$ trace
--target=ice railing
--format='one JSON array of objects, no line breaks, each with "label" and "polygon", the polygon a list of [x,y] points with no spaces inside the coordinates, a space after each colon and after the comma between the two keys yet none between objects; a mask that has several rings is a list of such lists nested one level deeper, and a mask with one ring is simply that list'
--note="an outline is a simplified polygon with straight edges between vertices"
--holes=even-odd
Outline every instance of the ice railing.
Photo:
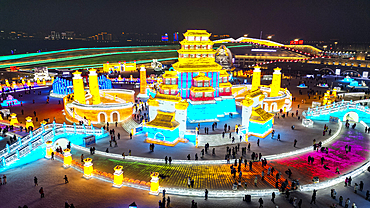
[{"label": "ice railing", "polygon": [[118,97],[115,97],[109,94],[102,92],[100,92],[100,95],[108,99],[117,101],[118,102],[122,103],[126,103],[126,101]]},{"label": "ice railing", "polygon": [[[359,104],[362,102],[366,102],[366,100],[362,101],[364,100],[362,100],[354,102],[352,100],[350,101],[346,101],[342,100],[341,102],[331,104],[314,108],[313,109],[309,108],[302,113],[302,115],[306,117],[309,116],[317,116],[324,115],[332,113],[346,110],[350,109],[354,110],[353,109],[361,111],[367,114],[370,114],[370,110],[367,106],[363,106]],[[368,98],[367,100],[369,100],[370,101]]]},{"label": "ice railing", "polygon": [[74,117],[75,118],[79,121],[83,121],[85,123],[83,124],[88,124],[88,123],[87,119],[85,119],[76,113],[75,113],[73,117],[73,112],[72,109],[71,111],[72,105],[69,103],[67,104],[65,110],[66,108],[67,112],[69,115],[70,116],[73,118]]},{"label": "ice railing", "polygon": [[5,166],[26,155],[37,148],[43,144],[47,141],[52,140],[54,136],[65,133],[93,135],[100,135],[104,134],[104,129],[96,129],[92,126],[88,126],[82,125],[80,126],[75,124],[71,125],[53,123],[53,124],[42,125],[42,126],[34,131],[30,131],[28,135],[18,139],[18,141],[10,145],[6,144],[6,147],[0,151],[0,167]]}]

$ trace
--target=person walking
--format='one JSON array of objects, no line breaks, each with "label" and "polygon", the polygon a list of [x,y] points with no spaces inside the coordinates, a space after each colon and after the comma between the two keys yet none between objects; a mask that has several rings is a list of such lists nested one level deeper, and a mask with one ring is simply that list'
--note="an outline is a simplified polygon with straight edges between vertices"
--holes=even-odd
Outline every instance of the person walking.
[{"label": "person walking", "polygon": [[34,182],[35,186],[38,186],[38,180],[36,176],[34,178]]},{"label": "person walking", "polygon": [[337,166],[336,170],[335,174],[336,173],[340,174],[339,170],[339,166],[338,168]]},{"label": "person walking", "polygon": [[363,181],[360,181],[359,185],[359,189],[362,193],[363,190],[363,188],[364,184]]},{"label": "person walking", "polygon": [[67,176],[65,174],[65,177],[63,179],[65,180],[65,184],[69,183]]},{"label": "person walking", "polygon": [[[2,178],[3,178],[3,180],[2,184],[5,185],[7,184],[7,178],[5,174],[4,174]],[[1,183],[1,176],[0,178],[0,185]]]},{"label": "person walking", "polygon": [[257,140],[257,144],[259,147],[260,141],[260,139]]},{"label": "person walking", "polygon": [[274,193],[273,191],[271,200],[275,205],[275,200],[274,202],[275,198],[275,191]]},{"label": "person walking", "polygon": [[348,208],[350,203],[350,199],[348,197],[345,202],[345,208]]},{"label": "person walking", "polygon": [[351,186],[352,179],[351,176],[348,178],[348,186]]},{"label": "person walking", "polygon": [[190,188],[191,184],[191,177],[189,175],[188,180],[188,188]]},{"label": "person walking", "polygon": [[165,164],[167,164],[168,158],[169,157],[165,156]]},{"label": "person walking", "polygon": [[263,199],[261,197],[258,202],[259,202],[260,205],[259,208],[263,208]]},{"label": "person walking", "polygon": [[170,208],[170,197],[168,195],[167,200],[167,208]]},{"label": "person walking", "polygon": [[312,204],[313,201],[315,205],[316,203],[316,191],[314,188],[313,192],[312,197],[310,204]]},{"label": "person walking", "polygon": [[254,180],[254,184],[257,188],[257,175]]},{"label": "person walking", "polygon": [[296,147],[297,141],[295,138],[294,143],[294,147]]},{"label": "person walking", "polygon": [[171,165],[172,159],[170,156],[168,160],[170,165]]},{"label": "person walking", "polygon": [[209,199],[208,198],[208,189],[205,189],[205,200]]},{"label": "person walking", "polygon": [[354,188],[354,193],[357,193],[358,185],[359,184],[355,183]]},{"label": "person walking", "polygon": [[44,198],[44,191],[42,186],[39,191],[41,199],[42,198]]},{"label": "person walking", "polygon": [[55,153],[53,152],[55,151],[51,152],[51,160],[54,160]]},{"label": "person walking", "polygon": [[339,199],[339,205],[342,206],[344,205],[342,205],[343,203],[343,196],[340,196]]},{"label": "person walking", "polygon": [[301,198],[298,203],[298,208],[301,208],[303,202]]}]

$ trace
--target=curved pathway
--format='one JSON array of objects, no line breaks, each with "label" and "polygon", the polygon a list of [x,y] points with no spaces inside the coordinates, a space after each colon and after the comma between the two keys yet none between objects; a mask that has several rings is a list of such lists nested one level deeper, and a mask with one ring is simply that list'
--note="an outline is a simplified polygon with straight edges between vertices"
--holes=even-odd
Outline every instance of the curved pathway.
[{"label": "curved pathway", "polygon": [[[317,176],[321,177],[321,181],[337,177],[333,170],[338,163],[344,163],[340,165],[342,173],[346,173],[360,166],[369,159],[369,141],[362,132],[362,127],[358,130],[351,130],[343,129],[340,138],[328,144],[330,150],[329,154],[325,154],[328,163],[333,163],[328,167],[332,170],[322,171],[323,168],[319,165],[319,158],[324,153],[310,152],[312,153],[302,154],[297,157],[276,160],[269,162],[267,167],[263,168],[260,162],[254,162],[252,171],[243,164],[241,169],[243,173],[241,178],[242,183],[247,183],[248,191],[255,193],[254,194],[258,193],[258,188],[261,192],[265,189],[273,190],[276,180],[274,176],[269,176],[265,175],[266,180],[261,182],[261,173],[263,169],[267,174],[267,168],[271,166],[283,173],[282,181],[288,176],[283,172],[288,168],[292,168],[293,174],[292,179],[299,179],[301,184],[311,184],[311,180],[313,176]],[[123,165],[125,177],[146,181],[150,180],[150,172],[159,172],[163,178],[159,183],[173,194],[172,190],[183,190],[181,194],[186,195],[199,194],[203,189],[207,188],[212,192],[219,192],[216,190],[231,190],[232,184],[238,180],[238,173],[235,179],[230,172],[230,164],[211,165],[167,164],[134,162],[120,159],[112,159],[99,155],[92,155],[94,168],[109,173],[113,172],[114,165]],[[195,180],[195,190],[187,191],[187,177],[190,176]],[[347,155],[343,151],[344,144],[352,143],[352,152]],[[307,154],[311,154],[315,159],[314,165],[306,165]],[[73,157],[78,162],[80,154],[87,152],[80,151],[73,148]],[[257,187],[254,187],[254,179],[257,175],[258,181]],[[319,172],[323,172],[320,176]]]}]

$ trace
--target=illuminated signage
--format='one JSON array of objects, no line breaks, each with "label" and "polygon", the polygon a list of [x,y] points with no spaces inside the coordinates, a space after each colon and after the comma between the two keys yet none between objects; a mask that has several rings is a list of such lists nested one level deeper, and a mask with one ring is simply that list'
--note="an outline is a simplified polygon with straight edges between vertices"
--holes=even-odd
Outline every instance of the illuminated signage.
[{"label": "illuminated signage", "polygon": [[336,69],[335,73],[336,75],[340,75],[341,71],[341,69]]},{"label": "illuminated signage", "polygon": [[303,45],[303,40],[292,40],[291,42],[290,40],[290,45]]},{"label": "illuminated signage", "polygon": [[167,33],[163,36],[162,37],[162,41],[168,41],[168,34]]},{"label": "illuminated signage", "polygon": [[363,73],[363,77],[366,78],[368,77],[368,71],[364,71]]},{"label": "illuminated signage", "polygon": [[276,52],[276,49],[251,49],[252,52]]},{"label": "illuminated signage", "polygon": [[[176,32],[172,35],[174,36],[174,41],[178,41],[178,32]],[[162,40],[163,40],[163,39],[162,38]]]}]

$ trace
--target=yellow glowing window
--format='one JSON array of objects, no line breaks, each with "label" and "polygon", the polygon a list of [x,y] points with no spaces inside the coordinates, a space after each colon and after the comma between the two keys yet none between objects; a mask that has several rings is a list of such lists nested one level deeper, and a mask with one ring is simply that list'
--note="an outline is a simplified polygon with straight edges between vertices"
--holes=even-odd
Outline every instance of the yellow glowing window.
[{"label": "yellow glowing window", "polygon": [[204,82],[204,87],[209,87],[210,85],[211,84],[207,81]]},{"label": "yellow glowing window", "polygon": [[167,78],[166,77],[165,82],[166,86],[168,83],[169,85],[171,80]]},{"label": "yellow glowing window", "polygon": [[169,90],[164,90],[164,94],[168,94],[167,95],[169,94]]},{"label": "yellow glowing window", "polygon": [[196,86],[199,87],[203,87],[203,85],[202,81],[196,81]]},{"label": "yellow glowing window", "polygon": [[224,92],[224,88],[220,88],[220,91],[221,93]]}]

